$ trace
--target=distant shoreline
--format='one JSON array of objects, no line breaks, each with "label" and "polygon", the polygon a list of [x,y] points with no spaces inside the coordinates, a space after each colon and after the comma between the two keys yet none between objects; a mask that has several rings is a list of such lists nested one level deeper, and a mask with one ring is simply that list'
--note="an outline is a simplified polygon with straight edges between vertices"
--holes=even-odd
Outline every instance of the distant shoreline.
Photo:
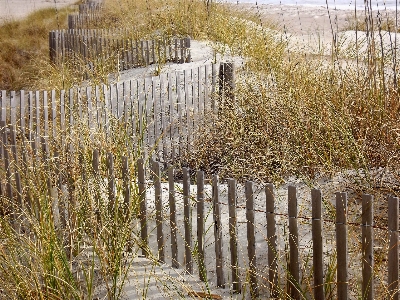
[{"label": "distant shoreline", "polygon": [[[237,4],[231,3],[227,5],[240,10],[249,10],[260,15],[261,21],[267,22],[267,21],[271,22],[279,28],[289,33],[299,35],[318,33],[328,33],[337,32],[343,30],[350,20],[355,19],[355,11],[350,9],[338,9],[330,8],[328,12],[327,7],[319,6],[291,5],[269,4],[257,4],[241,3]],[[379,12],[385,21],[387,17],[394,18],[396,13],[396,12],[392,10]],[[365,12],[357,11],[357,17],[363,17]],[[378,12],[373,10],[375,16]]]}]

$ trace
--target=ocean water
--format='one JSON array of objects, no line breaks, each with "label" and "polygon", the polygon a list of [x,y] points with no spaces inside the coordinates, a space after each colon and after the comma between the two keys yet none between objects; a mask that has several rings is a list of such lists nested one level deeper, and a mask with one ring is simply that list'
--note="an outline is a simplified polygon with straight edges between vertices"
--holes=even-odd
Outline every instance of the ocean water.
[{"label": "ocean water", "polygon": [[[270,4],[293,5],[297,5],[317,7],[327,7],[334,9],[351,9],[364,10],[365,6],[364,1],[360,0],[303,0],[240,0],[225,0],[226,2],[235,3],[249,3],[256,4],[254,3],[263,4]],[[374,10],[396,10],[396,0],[368,0],[368,5]],[[400,10],[400,1],[397,6]]]}]

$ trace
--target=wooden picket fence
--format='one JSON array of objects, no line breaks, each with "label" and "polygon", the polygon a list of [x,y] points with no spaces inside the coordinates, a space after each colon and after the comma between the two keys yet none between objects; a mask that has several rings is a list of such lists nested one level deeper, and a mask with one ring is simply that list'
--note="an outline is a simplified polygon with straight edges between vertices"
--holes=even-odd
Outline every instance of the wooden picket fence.
[{"label": "wooden picket fence", "polygon": [[[298,216],[297,190],[295,186],[289,186],[287,214],[278,213],[273,184],[263,185],[261,189],[265,199],[263,207],[255,206],[256,185],[249,180],[244,186],[244,200],[239,197],[237,180],[227,179],[227,197],[221,197],[221,185],[217,174],[207,181],[203,171],[195,171],[196,196],[191,190],[193,172],[187,168],[182,168],[179,182],[176,175],[180,171],[170,166],[163,168],[164,164],[150,160],[148,169],[146,160],[130,161],[128,156],[117,157],[112,153],[95,149],[92,153],[92,169],[82,166],[82,180],[88,180],[90,171],[96,179],[90,185],[106,180],[107,192],[105,196],[109,209],[123,209],[130,206],[130,201],[138,201],[139,213],[136,220],[140,229],[134,233],[142,239],[139,244],[145,257],[156,257],[160,263],[170,263],[173,268],[184,268],[188,274],[197,273],[200,279],[221,288],[229,287],[234,293],[242,293],[249,288],[251,299],[257,299],[262,295],[260,285],[266,286],[269,298],[280,299],[288,295],[292,299],[302,299],[300,275],[299,219],[309,219],[312,224],[312,275],[314,282],[311,293],[305,298],[325,299],[324,287],[333,283],[323,281],[325,272],[323,234],[322,229],[324,222],[334,223],[336,234],[336,253],[337,257],[336,280],[337,299],[349,299],[349,275],[348,230],[347,193],[336,193],[336,220],[331,220],[323,218],[322,191],[315,189],[311,190],[310,201],[312,216]],[[29,155],[22,155],[24,163],[18,168],[19,151],[28,151],[16,146],[17,132],[2,130],[3,153],[2,164],[6,173],[6,182],[0,185],[3,203],[14,203],[18,206],[34,208],[36,200],[26,196],[28,188],[24,187],[23,173],[30,169]],[[374,267],[373,212],[374,198],[370,195],[362,195],[362,221],[358,224],[350,224],[360,228],[362,264],[362,299],[375,299],[374,288],[376,279],[373,272]],[[398,299],[399,280],[399,198],[389,196],[388,201],[388,221],[387,230],[389,237],[387,283],[390,299]],[[32,145],[34,154],[31,160],[44,162],[48,167],[48,174],[53,174],[57,181],[47,181],[49,194],[55,189],[73,191],[75,183],[71,180],[63,180],[59,174],[60,166],[63,162],[56,153],[51,151],[44,136],[38,149]],[[68,209],[73,210],[74,201],[70,196],[63,200],[53,193],[54,200],[53,211],[57,228],[67,229]],[[289,229],[286,233],[289,246],[287,268],[283,268],[277,239],[282,230],[278,227],[277,218],[286,218]],[[1,215],[11,215],[10,220],[16,224],[17,220],[10,206],[2,205]],[[267,261],[262,264],[258,263],[256,249],[267,249]],[[265,239],[257,241],[255,235],[261,221]],[[246,260],[240,257],[240,242],[245,237]],[[68,162],[79,159],[80,154],[71,149]],[[131,199],[133,184],[138,186],[139,199]],[[146,194],[150,187],[155,187],[152,200]],[[206,194],[206,186],[210,181],[212,188],[211,196]],[[131,163],[135,165],[136,175],[129,172]],[[117,202],[116,189],[123,190]],[[245,221],[239,222],[239,215],[245,215]],[[6,124],[2,120],[0,125],[3,129]],[[222,214],[228,214],[229,218],[223,218]],[[210,256],[216,261],[210,263]],[[229,243],[228,253],[225,245]],[[100,165],[106,160],[105,167]]]},{"label": "wooden picket fence", "polygon": [[[287,293],[293,300],[305,297],[301,292],[299,234],[299,218],[311,221],[313,287],[306,298],[325,299],[325,286],[332,284],[323,277],[326,271],[322,228],[324,224],[333,224],[335,229],[335,250],[337,258],[335,287],[338,299],[349,299],[349,279],[348,226],[360,227],[360,253],[362,257],[362,299],[375,299],[374,248],[373,196],[367,194],[362,197],[362,218],[359,224],[348,224],[347,193],[336,193],[336,219],[324,219],[321,190],[311,190],[309,206],[313,208],[311,216],[299,216],[296,186],[288,186],[287,214],[278,213],[274,186],[270,184],[261,185],[265,204],[255,206],[255,184],[249,181],[244,184],[244,195],[238,193],[238,185],[235,179],[227,179],[227,195],[221,196],[222,185],[217,174],[206,180],[203,171],[195,171],[196,196],[192,196],[191,187],[194,172],[186,168],[175,169],[171,166],[184,152],[190,152],[195,132],[202,129],[206,115],[218,113],[218,97],[224,96],[231,97],[233,64],[220,64],[219,69],[215,64],[146,79],[128,81],[115,85],[78,88],[66,91],[0,92],[1,177],[0,192],[1,205],[0,215],[10,215],[11,222],[18,223],[13,207],[35,207],[37,201],[29,197],[29,185],[26,181],[26,173],[35,172],[34,164],[42,163],[57,180],[47,180],[48,191],[58,202],[53,208],[58,227],[65,228],[68,216],[65,208],[74,206],[74,198],[53,196],[63,190],[72,191],[76,183],[59,175],[62,164],[67,169],[71,160],[80,160],[79,147],[72,148],[70,144],[79,144],[83,137],[82,128],[89,128],[87,140],[90,146],[93,176],[97,176],[109,186],[106,195],[111,208],[118,203],[127,206],[132,199],[132,183],[138,186],[139,223],[142,253],[147,256],[156,256],[159,261],[169,263],[175,268],[183,267],[190,274],[198,273],[200,280],[214,283],[217,287],[229,287],[233,292],[241,293],[249,286],[251,298],[256,299],[265,293],[272,298],[278,298]],[[387,282],[389,299],[399,299],[399,198],[388,196],[388,220],[386,230],[389,236]],[[138,151],[144,157],[136,161],[131,157],[101,150],[102,146],[96,143],[95,132],[103,132],[110,142],[118,137],[119,131],[124,131],[127,152]],[[276,240],[285,233],[288,241],[288,256],[285,262],[278,256],[282,247]],[[267,259],[260,259],[256,249],[266,249]],[[241,256],[241,237],[245,237],[245,260]],[[117,201],[116,186],[123,190],[121,201]],[[82,178],[87,178],[90,171],[82,166]],[[155,191],[152,199],[146,194],[152,185]],[[287,219],[288,231],[282,230],[282,219]],[[102,162],[106,162],[107,172],[100,172]],[[262,242],[255,236],[264,229]],[[205,193],[211,181],[211,196]],[[229,260],[226,256],[227,244],[229,243]],[[195,209],[196,218],[192,218]],[[168,197],[161,197],[166,192]]]},{"label": "wooden picket fence", "polygon": [[72,14],[68,15],[68,29],[82,29],[95,28],[99,26],[99,22],[101,15],[101,11],[103,7],[102,1],[93,2],[89,2],[79,5],[79,12],[76,14]]},{"label": "wooden picket fence", "polygon": [[223,78],[224,63],[219,66],[210,64],[199,67],[157,76],[127,81],[111,85],[91,86],[58,91],[39,91],[1,92],[0,105],[1,109],[0,118],[7,126],[14,126],[18,132],[24,133],[32,142],[44,136],[52,143],[65,146],[65,135],[72,132],[77,125],[81,124],[88,126],[89,130],[96,132],[102,132],[108,136],[114,134],[110,128],[112,123],[117,123],[126,130],[127,140],[133,147],[139,147],[146,158],[152,156],[165,161],[170,161],[188,151],[193,143],[193,133],[203,125],[202,118],[210,112],[217,110],[216,97],[216,91],[224,89],[217,86],[220,80],[216,77]]},{"label": "wooden picket fence", "polygon": [[[160,262],[167,263],[166,257],[167,245],[170,245],[170,265],[176,268],[183,266],[188,273],[193,274],[195,262],[199,278],[203,281],[214,281],[215,286],[224,288],[229,285],[234,293],[243,293],[242,285],[248,285],[252,299],[260,299],[260,285],[267,283],[269,292],[263,295],[275,299],[282,299],[289,295],[291,299],[302,299],[306,296],[301,292],[300,267],[299,218],[311,221],[312,235],[312,275],[314,282],[311,293],[305,298],[314,299],[325,299],[325,287],[333,282],[325,282],[324,276],[325,272],[323,234],[322,230],[324,222],[333,223],[336,233],[336,251],[337,257],[336,280],[336,289],[337,299],[350,299],[349,288],[349,275],[348,226],[355,226],[359,228],[361,262],[362,268],[357,274],[362,273],[362,299],[375,299],[374,287],[377,279],[374,273],[374,196],[366,194],[362,195],[362,218],[360,224],[348,223],[347,193],[336,193],[336,220],[324,219],[321,189],[312,189],[309,200],[312,211],[311,216],[298,216],[297,188],[292,185],[288,185],[288,201],[287,214],[278,213],[274,185],[266,184],[258,188],[264,196],[265,202],[262,209],[255,207],[256,190],[254,181],[247,181],[244,185],[244,196],[239,196],[236,179],[227,179],[227,196],[222,198],[218,174],[206,180],[203,171],[194,172],[186,168],[181,169],[182,181],[178,181],[183,188],[177,192],[175,174],[179,171],[170,166],[164,169],[162,164],[154,161],[150,163],[148,174],[154,179],[147,184],[154,187],[154,201],[155,213],[151,213],[155,219],[150,228],[149,214],[146,193],[145,161],[141,159],[137,162],[140,197],[140,224],[144,255],[149,256],[148,250],[155,251]],[[399,198],[389,195],[387,208],[388,214],[387,231],[389,236],[387,280],[388,296],[392,299],[399,299]],[[276,217],[285,218],[289,229],[286,233],[289,246],[289,255],[286,268],[279,267],[281,249],[277,246],[277,235],[283,231],[277,225]],[[257,261],[256,243],[259,249],[267,249],[267,265],[260,265]],[[246,236],[247,259],[240,259],[239,236]],[[261,228],[266,228],[264,242],[256,242],[255,233],[261,221]],[[245,211],[245,228],[239,228],[247,233],[238,232],[238,214]],[[176,218],[179,211],[176,200],[178,195],[183,197],[183,218]],[[156,232],[156,248],[149,247],[149,232]],[[205,183],[211,183],[212,193],[209,201],[205,192]],[[197,194],[193,197],[190,187],[193,172]],[[228,224],[223,224],[221,213],[224,209],[229,213]],[[224,235],[229,237],[229,263],[227,257]],[[212,220],[207,219],[207,210],[212,212]],[[206,236],[206,232],[213,230],[213,238]],[[240,265],[239,260],[247,262],[247,266]],[[213,256],[214,262],[206,261]],[[281,278],[287,278],[287,282],[283,283]],[[286,286],[287,290],[282,291],[282,285]],[[161,197],[164,192],[169,197]],[[245,205],[238,205],[238,200]],[[170,236],[169,241],[164,236]],[[162,181],[167,183],[162,186]],[[225,273],[230,272],[230,276]]]},{"label": "wooden picket fence", "polygon": [[132,68],[151,65],[149,64],[170,62],[181,63],[190,62],[191,58],[190,51],[190,38],[177,38],[169,40],[143,40],[139,41],[132,38],[127,30],[95,30],[84,29],[80,30],[57,30],[49,32],[49,40],[50,58],[51,62],[59,65],[68,61],[79,60],[80,63],[87,66],[94,65],[95,63],[103,65],[113,63],[118,64],[119,71],[127,70]]}]

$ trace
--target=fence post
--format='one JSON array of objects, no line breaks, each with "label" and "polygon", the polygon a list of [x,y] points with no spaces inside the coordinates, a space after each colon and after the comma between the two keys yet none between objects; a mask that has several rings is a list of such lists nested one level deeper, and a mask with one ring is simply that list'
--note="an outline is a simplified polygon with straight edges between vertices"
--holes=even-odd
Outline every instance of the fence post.
[{"label": "fence post", "polygon": [[214,175],[212,179],[212,188],[213,210],[214,229],[215,243],[216,265],[217,287],[225,288],[225,283],[223,267],[223,251],[222,228],[221,219],[219,198],[218,175]]},{"label": "fence post", "polygon": [[169,196],[170,216],[171,238],[171,243],[172,263],[172,267],[175,268],[179,268],[178,257],[177,231],[176,214],[175,190],[174,179],[174,170],[172,166],[169,166],[168,169],[169,192]]},{"label": "fence post", "polygon": [[298,289],[300,284],[299,279],[299,262],[298,251],[299,247],[298,238],[297,201],[297,192],[295,186],[288,186],[288,206],[289,228],[289,244],[290,250],[289,273],[289,292],[290,296],[294,299],[300,299],[300,293]]},{"label": "fence post", "polygon": [[190,63],[191,61],[191,39],[190,37],[186,37],[185,40],[185,48],[186,52],[185,50],[186,55],[185,60],[186,63]]},{"label": "fence post", "polygon": [[279,294],[278,289],[278,284],[277,261],[277,246],[276,225],[275,216],[274,212],[275,208],[274,187],[273,184],[267,184],[265,188],[266,200],[266,209],[267,231],[268,253],[268,263],[269,275],[268,279],[270,287],[270,298],[278,298]]},{"label": "fence post", "polygon": [[399,199],[396,197],[390,196],[388,200],[388,218],[389,240],[388,265],[388,286],[389,296],[391,300],[399,299],[398,285],[399,267],[399,231],[398,233],[399,225]]},{"label": "fence post", "polygon": [[199,170],[197,173],[197,228],[198,250],[198,258],[199,276],[201,281],[207,281],[207,271],[205,266],[204,245],[204,234],[205,230],[204,225],[204,172]]},{"label": "fence post", "polygon": [[68,29],[73,29],[75,28],[74,15],[68,15]]},{"label": "fence post", "polygon": [[55,43],[56,35],[55,31],[50,31],[49,34],[49,51],[50,61],[55,64],[56,62],[56,57],[57,53],[56,52],[56,48]]},{"label": "fence post", "polygon": [[162,200],[161,179],[160,164],[154,160],[152,165],[154,181],[155,195],[156,217],[157,234],[158,252],[158,260],[163,263],[165,262],[164,241],[163,229],[162,226],[163,224],[162,209],[163,211]]},{"label": "fence post", "polygon": [[362,269],[363,280],[362,287],[362,299],[369,300],[374,299],[374,293],[373,270],[374,265],[373,248],[373,196],[365,194],[362,197],[362,254],[363,252]]},{"label": "fence post", "polygon": [[138,165],[138,184],[139,192],[140,214],[140,225],[141,229],[142,251],[142,255],[146,256],[147,258],[148,254],[148,242],[147,225],[146,208],[147,210],[146,195],[145,173],[144,166],[144,162],[143,158],[140,158],[137,163]]},{"label": "fence post", "polygon": [[191,214],[190,191],[190,176],[188,168],[183,168],[183,187],[184,209],[184,217],[185,239],[185,258],[186,270],[189,274],[193,274],[192,249],[192,240],[191,235],[192,221]]},{"label": "fence post", "polygon": [[236,200],[237,196],[236,189],[236,179],[228,179],[228,195],[229,217],[229,233],[230,239],[231,261],[232,278],[233,288],[233,293],[241,293],[241,285],[239,276],[238,257],[237,234]]},{"label": "fence post", "polygon": [[219,92],[220,98],[224,99],[229,99],[230,101],[234,101],[234,90],[235,86],[234,79],[234,63],[230,62],[220,63],[219,74]]},{"label": "fence post", "polygon": [[249,266],[250,280],[250,293],[252,299],[257,299],[259,296],[259,292],[257,283],[256,260],[256,254],[255,249],[256,251],[255,238],[255,233],[254,218],[255,220],[254,211],[254,195],[253,182],[247,181],[245,184],[246,206],[247,233],[248,247]]},{"label": "fence post", "polygon": [[336,193],[336,235],[337,257],[337,293],[338,299],[344,300],[348,299],[348,256],[347,233],[347,193]]},{"label": "fence post", "polygon": [[311,190],[312,206],[312,229],[313,251],[313,263],[314,275],[313,273],[314,281],[314,299],[325,299],[324,292],[323,261],[323,254],[322,231],[322,200],[321,191],[316,189]]}]

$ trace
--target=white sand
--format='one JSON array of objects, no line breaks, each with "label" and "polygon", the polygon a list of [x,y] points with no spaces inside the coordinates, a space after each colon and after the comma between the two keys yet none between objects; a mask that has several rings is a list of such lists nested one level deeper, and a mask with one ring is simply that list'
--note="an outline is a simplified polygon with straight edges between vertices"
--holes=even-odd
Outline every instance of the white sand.
[{"label": "white sand", "polygon": [[0,0],[0,25],[4,21],[17,19],[25,17],[36,10],[47,8],[54,8],[59,9],[65,6],[74,4],[78,0]]}]

